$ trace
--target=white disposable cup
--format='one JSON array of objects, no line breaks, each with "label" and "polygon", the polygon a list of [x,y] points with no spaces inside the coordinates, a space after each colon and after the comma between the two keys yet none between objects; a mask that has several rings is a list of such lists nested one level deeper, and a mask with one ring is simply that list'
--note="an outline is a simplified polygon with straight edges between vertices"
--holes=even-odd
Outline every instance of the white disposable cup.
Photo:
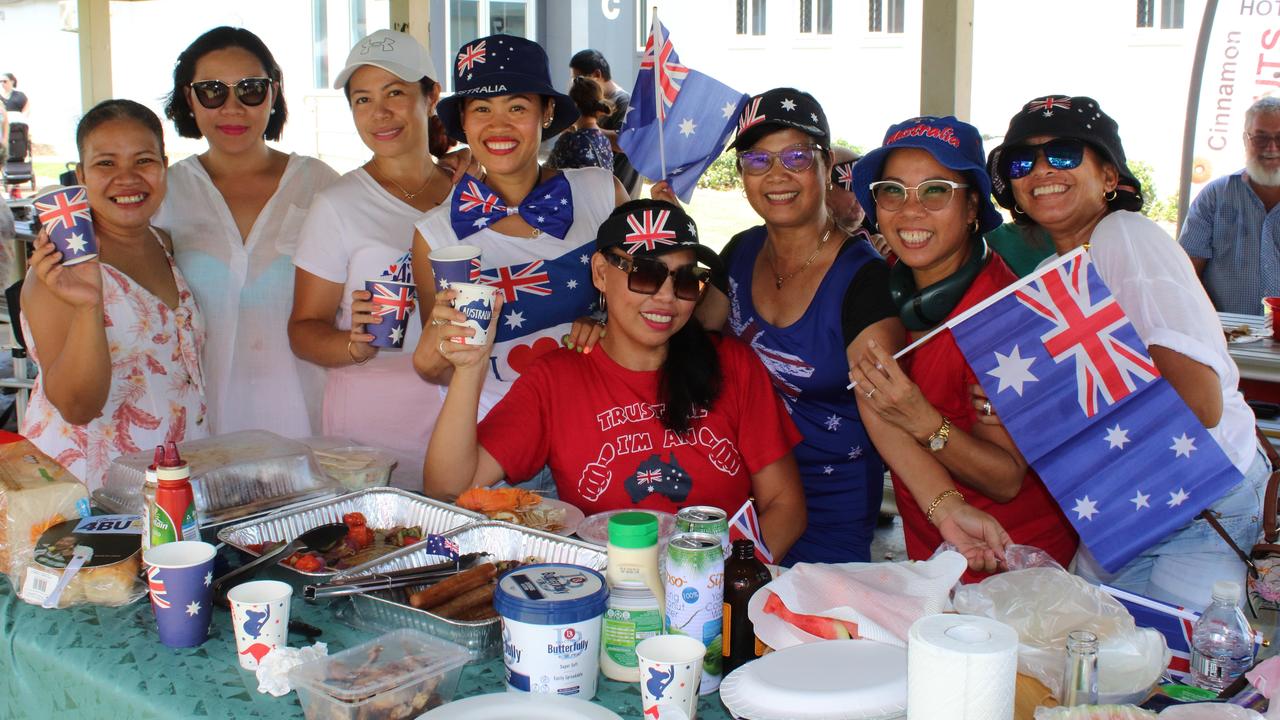
[{"label": "white disposable cup", "polygon": [[256,580],[235,586],[226,594],[230,605],[239,663],[245,670],[256,670],[263,659],[277,648],[287,646],[287,633],[292,587],[286,583],[273,580]]},{"label": "white disposable cup", "polygon": [[706,649],[703,643],[689,636],[673,634],[650,637],[635,646],[641,674],[640,683],[643,715],[647,718],[663,720],[685,716],[690,720],[695,720],[702,670],[702,664]]},{"label": "white disposable cup", "polygon": [[469,345],[485,345],[488,341],[488,335],[493,319],[493,308],[496,288],[486,285],[467,283],[456,283],[451,288],[457,291],[457,295],[451,302],[452,306],[466,315],[468,320],[461,322],[453,322],[453,325],[472,328],[475,332],[473,336],[461,338],[460,342]]}]

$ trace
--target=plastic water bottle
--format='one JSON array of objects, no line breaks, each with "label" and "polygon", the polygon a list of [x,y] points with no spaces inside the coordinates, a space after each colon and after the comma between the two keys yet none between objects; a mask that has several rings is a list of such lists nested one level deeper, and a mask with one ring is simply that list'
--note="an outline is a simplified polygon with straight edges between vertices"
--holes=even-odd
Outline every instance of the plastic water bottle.
[{"label": "plastic water bottle", "polygon": [[1194,624],[1191,659],[1192,679],[1196,686],[1219,693],[1253,665],[1254,651],[1251,627],[1238,606],[1241,595],[1241,585],[1233,581],[1218,581],[1213,586],[1212,603]]}]

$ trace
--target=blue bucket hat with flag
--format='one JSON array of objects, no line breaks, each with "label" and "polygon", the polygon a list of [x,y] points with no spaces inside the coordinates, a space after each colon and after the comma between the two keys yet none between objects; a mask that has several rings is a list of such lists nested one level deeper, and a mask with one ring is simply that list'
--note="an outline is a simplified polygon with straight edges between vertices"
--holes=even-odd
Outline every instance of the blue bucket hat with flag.
[{"label": "blue bucket hat with flag", "polygon": [[882,146],[870,152],[855,164],[853,171],[853,191],[871,223],[877,225],[876,208],[869,185],[880,178],[889,153],[900,148],[919,148],[928,152],[943,166],[965,174],[972,188],[977,189],[979,204],[978,218],[980,234],[988,232],[1003,224],[1003,218],[991,201],[991,181],[986,168],[986,156],[980,134],[973,126],[954,117],[921,116],[891,126],[886,133]]},{"label": "blue bucket hat with flag", "polygon": [[548,56],[541,46],[525,38],[503,34],[495,34],[466,43],[453,58],[454,94],[437,102],[437,113],[450,137],[461,142],[467,142],[461,124],[462,103],[469,98],[483,98],[517,94],[533,94],[553,99],[555,104],[553,117],[542,133],[543,139],[557,135],[576,121],[580,114],[572,100],[553,86],[550,77]]}]

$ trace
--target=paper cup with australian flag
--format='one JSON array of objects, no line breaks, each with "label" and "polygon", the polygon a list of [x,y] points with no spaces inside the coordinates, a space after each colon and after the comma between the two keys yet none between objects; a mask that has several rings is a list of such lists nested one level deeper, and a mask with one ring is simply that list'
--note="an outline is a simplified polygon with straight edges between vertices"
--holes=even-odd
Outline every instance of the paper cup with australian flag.
[{"label": "paper cup with australian flag", "polygon": [[177,648],[198,646],[207,639],[211,619],[213,568],[216,551],[213,545],[197,541],[179,541],[152,547],[145,552],[143,557],[151,600],[157,622],[161,642],[167,646]]},{"label": "paper cup with australian flag", "polygon": [[454,325],[471,328],[475,331],[473,336],[460,338],[460,342],[469,345],[485,345],[488,341],[488,335],[493,317],[493,308],[496,289],[492,286],[472,283],[457,283],[451,287],[458,293],[450,304],[467,318],[464,322],[453,322]]},{"label": "paper cup with australian flag", "polygon": [[71,186],[43,193],[32,201],[42,227],[46,229],[50,240],[62,255],[62,266],[72,266],[98,257],[98,245],[94,231],[87,195],[87,189],[83,186]]},{"label": "paper cup with australian flag", "polygon": [[260,580],[243,583],[232,588],[226,596],[230,604],[237,651],[241,668],[255,671],[263,659],[277,648],[287,646],[286,639],[292,587],[286,583],[273,580]]},{"label": "paper cup with australian flag", "polygon": [[396,282],[388,280],[366,281],[366,288],[371,294],[375,308],[372,313],[381,318],[381,323],[366,325],[366,331],[375,337],[370,344],[380,348],[402,348],[416,297],[416,288],[412,283]]},{"label": "paper cup with australian flag", "polygon": [[478,283],[480,276],[480,265],[481,249],[475,246],[463,244],[434,250],[428,256],[434,275],[436,292],[446,290],[459,283]]}]

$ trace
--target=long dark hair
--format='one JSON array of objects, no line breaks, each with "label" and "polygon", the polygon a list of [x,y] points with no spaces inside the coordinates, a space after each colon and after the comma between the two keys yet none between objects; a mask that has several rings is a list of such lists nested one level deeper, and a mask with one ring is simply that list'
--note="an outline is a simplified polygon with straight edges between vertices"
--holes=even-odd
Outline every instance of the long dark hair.
[{"label": "long dark hair", "polygon": [[179,55],[173,74],[174,84],[164,107],[165,116],[172,121],[179,136],[197,139],[202,138],[185,91],[194,78],[195,67],[199,59],[214,51],[235,47],[243,49],[255,56],[274,85],[273,89],[274,99],[271,114],[264,132],[264,139],[271,141],[279,141],[287,116],[287,110],[282,91],[282,71],[264,42],[255,34],[247,29],[222,26],[208,31],[200,36]]},{"label": "long dark hair", "polygon": [[721,394],[723,382],[722,370],[717,350],[709,335],[696,318],[692,317],[669,339],[667,356],[659,372],[659,397],[666,405],[661,421],[665,427],[677,433],[689,431],[695,413],[709,410]]}]

